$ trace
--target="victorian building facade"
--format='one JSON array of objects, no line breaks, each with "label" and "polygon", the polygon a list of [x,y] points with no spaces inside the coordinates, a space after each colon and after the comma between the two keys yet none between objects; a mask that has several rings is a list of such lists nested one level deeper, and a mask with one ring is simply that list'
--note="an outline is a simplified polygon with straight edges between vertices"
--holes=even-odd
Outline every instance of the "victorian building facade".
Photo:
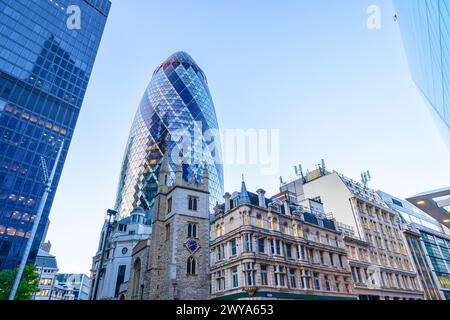
[{"label": "victorian building facade", "polygon": [[300,172],[299,177],[288,183],[283,183],[280,190],[293,192],[298,200],[311,198],[323,204],[326,211],[331,212],[334,218],[339,221],[338,228],[343,231],[345,244],[355,286],[355,291],[359,299],[367,300],[412,299],[423,299],[423,290],[399,221],[396,212],[387,205],[376,192],[367,186],[367,179],[362,183],[356,182],[336,172],[327,172],[323,163],[315,170],[304,175]]},{"label": "victorian building facade", "polygon": [[326,218],[321,204],[308,199],[298,203],[291,192],[283,192],[271,199],[265,198],[265,190],[259,189],[256,194],[247,191],[244,181],[240,192],[224,194],[225,204],[216,207],[215,217],[211,225],[211,291],[213,299],[357,299],[353,293],[353,283],[341,233],[336,228],[335,221]]}]

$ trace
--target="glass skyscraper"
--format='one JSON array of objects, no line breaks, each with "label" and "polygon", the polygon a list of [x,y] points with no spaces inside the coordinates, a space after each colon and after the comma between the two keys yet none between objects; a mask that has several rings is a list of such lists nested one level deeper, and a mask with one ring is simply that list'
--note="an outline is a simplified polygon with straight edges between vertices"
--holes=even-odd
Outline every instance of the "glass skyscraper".
[{"label": "glass skyscraper", "polygon": [[177,52],[171,56],[158,67],[154,73],[151,81],[145,92],[135,117],[134,121],[126,148],[119,184],[116,205],[116,209],[122,217],[130,214],[134,208],[140,207],[147,211],[147,216],[151,219],[151,211],[157,190],[159,169],[162,164],[163,155],[167,153],[169,157],[169,164],[173,174],[169,176],[170,184],[174,179],[177,164],[182,157],[183,163],[183,178],[187,181],[195,181],[200,182],[204,165],[208,165],[210,180],[210,207],[211,213],[216,203],[223,201],[223,164],[221,158],[220,138],[218,134],[218,125],[215,111],[205,75],[193,59],[186,52]]},{"label": "glass skyscraper", "polygon": [[437,120],[438,124],[449,147],[450,147],[450,3],[446,0],[394,0],[405,49],[407,54],[412,75],[415,82],[431,108],[433,114]]},{"label": "glass skyscraper", "polygon": [[52,192],[48,198],[32,248],[29,262],[34,262],[41,241],[48,223],[48,217],[91,73],[111,4],[108,0],[0,0],[0,269],[14,268],[18,265],[30,234],[40,200],[45,190],[39,166],[40,157],[44,155],[49,171],[53,167],[60,144],[64,140],[64,147],[54,180]]}]

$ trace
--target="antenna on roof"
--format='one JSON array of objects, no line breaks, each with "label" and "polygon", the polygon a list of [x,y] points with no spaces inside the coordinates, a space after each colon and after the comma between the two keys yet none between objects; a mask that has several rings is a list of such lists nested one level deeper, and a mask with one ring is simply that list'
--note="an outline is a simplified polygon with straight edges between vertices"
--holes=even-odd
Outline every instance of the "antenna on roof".
[{"label": "antenna on roof", "polygon": [[286,184],[283,180],[282,176],[280,176],[280,181],[281,185],[285,185]]},{"label": "antenna on roof", "polygon": [[324,159],[321,160],[322,168],[322,174],[326,175],[325,174],[326,168]]},{"label": "antenna on roof", "polygon": [[367,188],[368,186],[368,182],[372,181],[371,180],[371,176],[369,171],[368,171],[361,173],[361,181],[364,186],[364,188]]}]

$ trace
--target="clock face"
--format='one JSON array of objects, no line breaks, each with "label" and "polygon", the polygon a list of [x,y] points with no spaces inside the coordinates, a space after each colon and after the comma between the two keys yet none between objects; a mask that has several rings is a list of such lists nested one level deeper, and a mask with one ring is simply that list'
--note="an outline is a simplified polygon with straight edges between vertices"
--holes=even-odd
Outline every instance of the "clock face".
[{"label": "clock face", "polygon": [[127,248],[123,248],[122,250],[122,254],[124,255],[127,254],[128,250]]},{"label": "clock face", "polygon": [[187,243],[187,248],[188,246],[189,250],[193,252],[194,251],[198,248],[198,245],[196,241],[194,240],[189,240]]}]

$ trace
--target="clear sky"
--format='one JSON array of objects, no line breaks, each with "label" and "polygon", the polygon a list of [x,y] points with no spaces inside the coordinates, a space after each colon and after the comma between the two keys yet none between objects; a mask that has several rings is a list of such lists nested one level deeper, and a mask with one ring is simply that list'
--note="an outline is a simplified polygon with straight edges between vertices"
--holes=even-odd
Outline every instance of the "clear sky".
[{"label": "clear sky", "polygon": [[[240,188],[241,174],[245,174],[248,189],[253,191],[261,187],[273,195],[279,188],[279,175],[286,179],[294,177],[293,166],[301,163],[305,169],[312,168],[324,158],[327,166],[357,180],[362,172],[369,169],[372,174],[371,187],[402,197],[446,186],[450,180],[450,154],[423,100],[411,79],[397,23],[391,18],[395,13],[391,0],[284,0],[201,0],[193,1],[171,0],[113,0],[112,8],[71,147],[50,216],[51,224],[47,239],[53,243],[52,251],[57,257],[61,272],[89,272],[106,210],[114,206],[119,174],[128,135],[137,107],[155,68],[172,53],[181,50],[188,52],[206,73],[221,129],[271,128],[280,130],[280,168],[275,175],[261,176],[259,167],[254,165],[225,165],[225,190],[231,192]],[[381,7],[382,30],[369,30],[366,26],[368,5]]]}]

